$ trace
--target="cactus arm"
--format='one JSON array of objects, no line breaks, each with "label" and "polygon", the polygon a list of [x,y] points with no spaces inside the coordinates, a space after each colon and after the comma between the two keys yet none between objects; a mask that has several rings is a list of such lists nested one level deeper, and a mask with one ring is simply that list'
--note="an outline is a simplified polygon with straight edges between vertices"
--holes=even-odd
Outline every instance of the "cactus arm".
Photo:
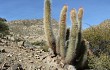
[{"label": "cactus arm", "polygon": [[[74,59],[74,60],[78,60],[82,54],[82,53],[79,52],[83,49],[79,49],[82,47],[81,44],[82,32],[81,33],[82,27],[82,22],[83,12],[83,8],[79,8],[78,15],[78,33],[76,41],[76,55]],[[75,63],[75,62],[74,61],[74,63]]]},{"label": "cactus arm", "polygon": [[78,30],[78,25],[76,17],[76,10],[74,9],[72,9],[70,13],[71,17],[72,25],[72,27],[70,35],[70,39],[69,44],[66,55],[65,62],[65,63],[70,64],[71,64],[72,61],[75,55],[75,51],[76,43],[76,38]]},{"label": "cactus arm", "polygon": [[51,5],[50,0],[45,0],[45,1],[44,5],[45,3],[44,8],[44,26],[45,34],[47,42],[47,45],[50,46],[48,47],[52,49],[55,54],[56,51],[56,47],[55,49],[56,45],[55,40],[52,29],[51,20]]},{"label": "cactus arm", "polygon": [[80,54],[81,54],[79,59],[78,60],[77,65],[76,63],[76,68],[80,70],[80,69],[84,69],[82,68],[84,67],[87,60],[87,50],[89,46],[89,42],[85,39],[81,42],[81,44],[80,51],[81,49]]},{"label": "cactus arm", "polygon": [[81,45],[81,40],[82,36],[81,31],[82,33],[81,29],[82,31],[82,22],[83,12],[83,8],[79,8],[78,15],[78,37],[77,35],[78,40],[77,43],[77,47]]},{"label": "cactus arm", "polygon": [[67,7],[68,6],[64,5],[61,11],[60,19],[59,23],[60,27],[59,25],[60,29],[59,30],[60,42],[60,54],[62,58],[65,58],[65,47],[66,33],[66,19]]},{"label": "cactus arm", "polygon": [[60,39],[59,34],[56,39],[56,51],[57,55],[60,55]]}]

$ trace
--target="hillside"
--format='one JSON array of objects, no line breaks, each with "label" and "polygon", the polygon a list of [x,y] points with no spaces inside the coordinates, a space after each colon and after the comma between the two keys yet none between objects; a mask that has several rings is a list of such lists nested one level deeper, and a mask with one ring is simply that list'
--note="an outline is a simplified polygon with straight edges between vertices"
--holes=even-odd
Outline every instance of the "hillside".
[{"label": "hillside", "polygon": [[[44,40],[44,32],[43,19],[34,19],[32,20],[18,20],[7,22],[8,26],[9,24],[10,30],[15,34],[13,35],[19,36],[25,39],[26,40],[31,41],[29,42],[34,42]],[[58,27],[58,22],[56,20],[52,19],[51,23],[52,21],[52,28],[54,31],[53,30],[54,34],[57,33]]]},{"label": "hillside", "polygon": [[[101,50],[101,51],[105,49],[110,47],[109,44],[110,46],[110,19],[106,19],[108,20],[105,20],[101,23],[99,25],[93,26],[84,30],[83,33],[84,38],[88,40],[92,45],[92,48],[94,48],[94,47]],[[106,53],[108,51],[110,55],[110,50],[106,50]]]}]

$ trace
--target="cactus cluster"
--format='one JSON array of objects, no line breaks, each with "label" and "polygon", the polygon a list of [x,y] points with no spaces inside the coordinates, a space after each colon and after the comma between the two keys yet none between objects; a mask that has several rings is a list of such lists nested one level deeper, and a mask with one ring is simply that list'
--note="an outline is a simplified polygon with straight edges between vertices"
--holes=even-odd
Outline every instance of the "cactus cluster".
[{"label": "cactus cluster", "polygon": [[72,24],[71,30],[66,28],[66,20],[67,12],[68,8],[67,5],[64,5],[62,9],[60,14],[59,27],[59,32],[57,37],[55,39],[51,26],[52,28],[51,23],[51,5],[50,0],[45,0],[44,13],[44,24],[45,34],[47,42],[48,47],[49,46],[48,48],[51,48],[55,54],[60,55],[64,61],[65,64],[72,64],[76,66],[77,67],[79,65],[83,66],[85,62],[87,57],[86,58],[87,52],[87,42],[89,41],[83,40],[82,39],[81,31],[82,27],[82,22],[83,12],[83,8],[79,8],[78,15],[75,9],[72,9],[70,13],[70,16]]}]

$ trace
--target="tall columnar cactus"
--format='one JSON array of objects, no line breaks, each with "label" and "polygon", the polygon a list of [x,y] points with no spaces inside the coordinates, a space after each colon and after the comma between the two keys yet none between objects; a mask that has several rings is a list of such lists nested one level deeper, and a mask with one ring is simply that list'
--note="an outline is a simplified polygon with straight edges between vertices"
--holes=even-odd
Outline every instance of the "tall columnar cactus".
[{"label": "tall columnar cactus", "polygon": [[70,13],[71,17],[72,25],[72,29],[71,30],[69,43],[66,56],[65,61],[65,62],[70,64],[74,58],[75,54],[76,43],[76,39],[78,32],[78,24],[77,19],[76,10],[74,9],[72,9]]},{"label": "tall columnar cactus", "polygon": [[[75,60],[79,60],[77,61],[75,61],[77,65],[76,66],[76,67],[80,65],[81,65],[82,68],[84,63],[85,63],[87,56],[87,41],[85,40],[81,42],[81,39],[82,35],[81,37],[82,22],[83,12],[83,8],[80,8],[78,12],[78,16],[75,9],[72,9],[70,13],[71,17],[70,15],[71,18],[72,26],[69,37],[67,38],[66,36],[66,19],[67,7],[66,5],[62,8],[60,17],[59,28],[59,32],[56,42],[55,40],[52,29],[51,20],[51,15],[50,0],[45,0],[45,4],[44,8],[45,6],[44,19],[44,26],[45,32],[47,43],[48,46],[50,46],[48,47],[52,49],[55,54],[58,53],[56,54],[60,54],[63,59],[65,59],[65,63],[69,64],[73,64],[74,59]],[[69,44],[69,45],[65,45],[65,44],[68,40]],[[66,50],[65,51],[65,47],[68,49]],[[66,41],[66,37],[67,39]],[[67,48],[66,46],[68,46]],[[66,58],[65,56],[66,54]],[[68,39],[69,38],[69,41]]]},{"label": "tall columnar cactus", "polygon": [[82,32],[81,34],[82,26],[82,22],[83,12],[83,8],[79,8],[78,15],[78,34],[76,38],[76,55],[74,59],[74,60],[79,59],[82,54],[80,53],[81,49],[80,48],[82,47],[81,42],[82,34],[81,36]]},{"label": "tall columnar cactus", "polygon": [[81,34],[82,26],[82,22],[83,12],[83,8],[79,8],[78,15],[78,37],[77,46],[80,46],[81,44],[81,36],[82,38]]},{"label": "tall columnar cactus", "polygon": [[45,34],[47,42],[47,44],[49,47],[50,48],[54,51],[55,54],[56,50],[56,47],[55,49],[56,45],[55,40],[52,29],[51,20],[51,5],[50,0],[45,0],[45,1],[44,5],[45,3],[44,8],[44,26]]},{"label": "tall columnar cactus", "polygon": [[65,47],[66,33],[66,16],[67,10],[67,6],[66,5],[64,6],[63,7],[61,11],[60,20],[59,25],[60,29],[59,30],[60,44],[60,54],[62,58],[65,58]]}]

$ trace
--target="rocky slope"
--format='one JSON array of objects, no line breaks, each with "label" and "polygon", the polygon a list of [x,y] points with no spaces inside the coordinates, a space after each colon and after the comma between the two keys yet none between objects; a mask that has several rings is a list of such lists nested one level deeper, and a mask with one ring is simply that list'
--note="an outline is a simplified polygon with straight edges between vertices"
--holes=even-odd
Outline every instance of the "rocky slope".
[{"label": "rocky slope", "polygon": [[[27,40],[31,42],[42,41],[40,40],[45,40],[44,36],[44,32],[43,19],[35,19],[31,20],[17,20],[9,22],[6,23],[9,25],[10,29],[14,34],[14,35],[22,37]],[[58,30],[58,22],[56,20],[52,19],[51,23],[52,21],[52,29],[55,31],[53,31],[55,35],[56,35],[56,34]]]},{"label": "rocky slope", "polygon": [[15,38],[11,33],[11,35],[7,35],[3,37],[0,38],[0,70],[75,70],[75,68],[74,67],[70,65],[65,65],[65,67],[61,60],[61,58],[59,56],[55,57],[54,56],[54,55],[50,49],[49,52],[45,52],[41,49],[35,47],[31,45],[26,44],[28,45],[26,46],[25,44],[25,47],[22,39],[23,38],[17,37],[19,38]]},{"label": "rocky slope", "polygon": [[[74,66],[70,65],[65,65],[61,62],[64,62],[62,61],[60,56],[56,56],[55,58],[55,56],[52,51],[53,50],[48,49],[49,52],[42,51],[44,50],[40,48],[42,47],[39,45],[36,46],[31,44],[30,42],[34,42],[42,40],[45,40],[44,35],[43,24],[42,19],[39,20],[19,20],[8,22],[7,22],[8,24],[10,29],[9,34],[4,36],[1,33],[0,40],[0,70],[75,70]],[[57,34],[58,26],[57,22],[54,20],[52,20],[53,25],[52,26],[53,30],[54,28],[54,32],[55,36]]]}]

